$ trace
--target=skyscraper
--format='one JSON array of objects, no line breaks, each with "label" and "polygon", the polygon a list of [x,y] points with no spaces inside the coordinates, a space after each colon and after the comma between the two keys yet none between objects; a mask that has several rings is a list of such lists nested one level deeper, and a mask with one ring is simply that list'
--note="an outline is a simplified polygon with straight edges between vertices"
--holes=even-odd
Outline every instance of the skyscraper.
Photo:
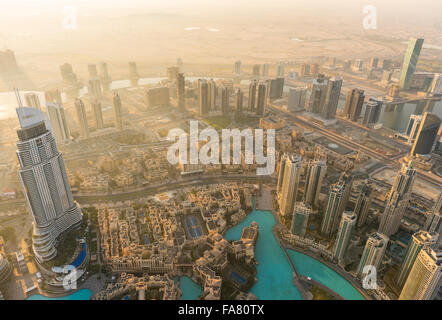
[{"label": "skyscraper", "polygon": [[94,115],[94,118],[96,126],[97,129],[101,129],[105,126],[104,125],[102,112],[101,103],[96,99],[92,101],[92,107]]},{"label": "skyscraper", "polygon": [[264,79],[268,77],[269,69],[269,65],[267,64],[263,64],[262,71],[262,75]]},{"label": "skyscraper", "polygon": [[310,205],[303,202],[299,202],[295,204],[293,212],[293,216],[291,228],[293,234],[298,235],[296,236],[304,237],[306,230],[308,222],[309,216],[311,213],[311,209]]},{"label": "skyscraper", "polygon": [[58,150],[52,130],[48,120],[42,112],[36,109],[20,107],[17,111],[20,127],[17,133],[19,140],[17,144],[17,154],[20,165],[19,175],[26,198],[33,218],[34,226],[32,239],[33,243],[33,249],[36,259],[40,262],[48,261],[54,258],[57,254],[56,246],[63,235],[81,223],[82,217],[80,210],[73,199],[62,155]]},{"label": "skyscraper", "polygon": [[131,82],[132,86],[136,86],[140,77],[138,72],[136,62],[131,61],[130,63],[129,61],[129,78]]},{"label": "skyscraper", "polygon": [[98,98],[101,96],[102,92],[101,84],[99,79],[97,78],[93,79],[90,79],[88,82],[88,93],[92,96]]},{"label": "skyscraper", "polygon": [[175,66],[171,67],[168,67],[166,71],[167,75],[167,79],[170,81],[175,81],[177,77],[179,70],[179,68]]},{"label": "skyscraper", "polygon": [[407,143],[411,145],[413,144],[416,138],[420,124],[422,120],[423,115],[419,115],[411,114],[410,117],[405,133],[408,137]]},{"label": "skyscraper", "polygon": [[57,89],[53,90],[45,91],[45,100],[48,102],[58,103],[62,103],[62,99],[60,91]]},{"label": "skyscraper", "polygon": [[316,113],[320,113],[322,110],[325,100],[327,92],[328,79],[322,74],[320,74],[312,81],[311,92],[309,102],[309,112]]},{"label": "skyscraper", "polygon": [[396,284],[398,288],[402,288],[421,249],[432,247],[435,243],[439,235],[435,233],[431,233],[424,231],[418,231],[412,235],[412,239],[409,243],[406,253],[400,266],[399,270],[395,279]]},{"label": "skyscraper", "polygon": [[266,104],[266,84],[261,82],[258,85],[257,89],[256,108],[256,114],[260,116],[263,116],[265,112]]},{"label": "skyscraper", "polygon": [[284,65],[280,63],[280,64],[277,65],[277,71],[276,73],[277,77],[284,77]]},{"label": "skyscraper", "polygon": [[358,89],[354,88],[356,89],[349,90],[346,98],[346,102],[344,112],[345,116],[352,121],[356,122],[358,119],[361,113],[363,104],[364,103],[365,95],[363,90]]},{"label": "skyscraper", "polygon": [[296,155],[287,155],[286,158],[285,164],[283,181],[280,195],[279,199],[280,203],[280,211],[283,216],[289,216],[293,213],[293,209],[296,201],[299,182],[302,166],[301,157]]},{"label": "skyscraper", "polygon": [[98,74],[96,65],[94,64],[90,64],[89,63],[88,68],[89,79],[93,79],[98,78]]},{"label": "skyscraper", "polygon": [[356,223],[357,217],[353,212],[349,211],[345,211],[342,216],[333,249],[333,256],[335,260],[341,263],[343,259],[347,249],[350,239],[352,231]]},{"label": "skyscraper", "polygon": [[80,133],[80,138],[85,139],[89,138],[89,130],[88,126],[86,113],[84,104],[81,99],[77,98],[75,101],[75,105],[77,117]]},{"label": "skyscraper", "polygon": [[357,225],[358,227],[362,227],[366,222],[370,208],[373,196],[373,192],[372,187],[368,184],[364,184],[361,189],[356,199],[354,213],[356,214],[357,218]]},{"label": "skyscraper", "polygon": [[185,81],[184,74],[182,73],[178,73],[176,82],[177,94],[178,108],[181,112],[185,111]]},{"label": "skyscraper", "polygon": [[352,186],[352,175],[343,172],[338,182],[330,186],[329,196],[328,197],[326,210],[323,217],[321,225],[321,233],[326,236],[330,236],[337,229],[341,216],[345,209],[349,198]]},{"label": "skyscraper", "polygon": [[236,75],[240,75],[241,73],[241,61],[236,61],[234,67],[235,73]]},{"label": "skyscraper", "polygon": [[41,111],[41,107],[39,98],[37,94],[33,93],[27,93],[24,95],[26,102],[27,106],[30,107],[34,108]]},{"label": "skyscraper", "polygon": [[206,80],[204,79],[200,79],[198,80],[199,88],[199,115],[202,116],[206,115],[209,111],[208,91],[208,84]]},{"label": "skyscraper", "polygon": [[365,266],[373,266],[378,270],[388,244],[389,239],[386,235],[376,232],[371,234],[367,241],[363,252],[361,258],[360,262],[357,268],[357,277],[363,280],[365,276],[364,270]]},{"label": "skyscraper", "polygon": [[387,196],[387,203],[383,212],[379,228],[379,232],[390,236],[398,231],[401,221],[401,220],[408,205],[416,175],[416,169],[413,168],[413,164],[410,160],[409,164],[404,164],[396,176],[395,181],[390,191]]},{"label": "skyscraper", "polygon": [[408,193],[403,199],[398,192],[394,191],[390,199],[388,200],[381,218],[381,220],[378,231],[390,237],[398,231],[400,226],[401,220],[404,214],[408,204],[409,197]]},{"label": "skyscraper", "polygon": [[419,39],[414,38],[410,38],[407,50],[404,57],[400,78],[399,84],[401,89],[408,91],[411,80],[416,68],[421,50],[424,42],[424,39],[419,38]]},{"label": "skyscraper", "polygon": [[121,99],[117,92],[115,92],[113,98],[113,105],[115,122],[115,126],[119,131],[123,130],[123,125],[122,108]]},{"label": "skyscraper", "polygon": [[286,161],[288,155],[285,153],[283,154],[282,155],[279,164],[278,176],[277,189],[277,194],[279,195],[282,189],[282,187],[284,180],[285,169]]},{"label": "skyscraper", "polygon": [[47,110],[50,120],[53,131],[58,144],[67,143],[71,140],[69,128],[67,124],[64,107],[61,103],[46,102]]},{"label": "skyscraper", "polygon": [[325,160],[315,160],[309,162],[306,178],[305,186],[305,190],[304,201],[309,204],[316,208],[318,207],[319,195],[321,190],[323,179],[327,170],[327,166]]},{"label": "skyscraper", "polygon": [[249,87],[248,98],[248,107],[249,111],[253,112],[255,111],[256,93],[257,86],[257,82],[256,80],[252,80],[250,83]]},{"label": "skyscraper", "polygon": [[425,112],[422,118],[417,135],[411,150],[411,155],[422,154],[428,154],[432,151],[438,134],[439,128],[441,124],[441,119],[437,115],[433,113]]},{"label": "skyscraper", "polygon": [[67,63],[66,63],[62,65],[61,64],[60,69],[62,79],[68,83],[72,84],[76,84],[77,82],[77,77],[73,72],[73,70],[71,64]]},{"label": "skyscraper", "polygon": [[99,71],[100,69],[99,78],[103,86],[103,90],[108,91],[110,90],[111,78],[108,72],[107,63],[103,62],[102,61],[99,65]]},{"label": "skyscraper", "polygon": [[335,118],[335,116],[338,105],[342,84],[343,81],[341,77],[334,77],[328,80],[327,89],[325,99],[322,111],[322,117],[325,119],[331,119]]},{"label": "skyscraper", "polygon": [[268,87],[268,94],[267,94],[269,101],[278,99],[282,98],[283,92],[284,82],[284,78],[278,78],[270,80]]},{"label": "skyscraper", "polygon": [[217,87],[215,81],[212,79],[211,78],[208,82],[208,101],[209,107],[208,105],[209,111],[215,111],[217,108],[216,104],[217,96]]},{"label": "skyscraper", "polygon": [[439,234],[439,237],[436,244],[436,248],[440,246],[442,243],[442,218],[441,220],[442,212],[442,193],[441,191],[435,205],[430,211],[426,213],[426,219],[423,230],[425,230],[429,232],[434,232]]},{"label": "skyscraper", "polygon": [[362,125],[369,127],[377,123],[379,119],[380,113],[381,115],[382,105],[382,101],[376,99],[371,97],[366,105],[366,108],[364,116],[362,121]]},{"label": "skyscraper", "polygon": [[240,88],[238,88],[235,93],[235,106],[236,116],[239,117],[242,115],[243,107],[243,93]]},{"label": "skyscraper", "polygon": [[430,248],[425,248],[420,251],[413,265],[409,274],[399,297],[399,300],[432,300],[440,289],[442,273],[442,252],[438,250],[434,250]]},{"label": "skyscraper", "polygon": [[257,78],[261,77],[260,76],[260,65],[257,65],[257,64],[253,66],[253,76]]},{"label": "skyscraper", "polygon": [[224,116],[228,115],[229,109],[230,109],[229,104],[229,95],[228,88],[224,86],[221,89],[221,105],[222,113]]},{"label": "skyscraper", "polygon": [[289,89],[288,98],[288,102],[287,106],[288,110],[292,111],[299,111],[304,110],[305,106],[306,92],[308,91],[304,88],[291,88]]}]

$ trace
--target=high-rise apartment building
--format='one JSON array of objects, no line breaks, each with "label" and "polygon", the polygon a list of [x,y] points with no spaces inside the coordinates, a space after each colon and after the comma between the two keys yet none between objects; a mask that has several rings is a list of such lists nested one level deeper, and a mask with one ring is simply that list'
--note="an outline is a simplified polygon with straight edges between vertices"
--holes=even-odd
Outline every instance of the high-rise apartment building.
[{"label": "high-rise apartment building", "polygon": [[302,166],[302,160],[300,156],[294,155],[287,155],[285,159],[285,163],[283,180],[281,190],[279,197],[280,212],[284,216],[292,216],[294,206],[296,201],[299,183]]},{"label": "high-rise apartment building", "polygon": [[229,103],[229,92],[227,87],[223,86],[221,89],[221,106],[222,114],[225,116],[227,116],[230,108]]},{"label": "high-rise apartment building", "polygon": [[85,139],[89,138],[89,130],[88,126],[86,113],[85,106],[82,100],[78,98],[75,101],[75,106],[77,117],[78,127],[79,125],[80,138]]},{"label": "high-rise apartment building", "polygon": [[115,123],[115,127],[119,130],[123,130],[123,125],[122,108],[121,99],[119,95],[115,91],[113,98],[114,119]]},{"label": "high-rise apartment building", "polygon": [[39,98],[37,94],[35,93],[27,93],[24,95],[26,103],[28,107],[34,108],[41,111],[41,107]]},{"label": "high-rise apartment building", "polygon": [[370,127],[378,122],[381,113],[382,107],[383,102],[374,98],[371,97],[367,103],[365,113],[361,124],[367,127]]},{"label": "high-rise apartment building", "polygon": [[319,197],[322,185],[323,179],[327,170],[326,161],[322,160],[314,160],[309,162],[308,167],[306,178],[305,187],[304,201],[309,204],[316,208],[318,207],[319,201]]},{"label": "high-rise apartment building", "polygon": [[328,80],[326,95],[324,103],[321,114],[324,119],[334,119],[336,114],[337,109],[341,91],[342,83],[343,81],[341,77],[333,77]]},{"label": "high-rise apartment building", "polygon": [[239,117],[242,115],[243,107],[243,93],[239,87],[235,92],[235,108],[236,116]]},{"label": "high-rise apartment building", "polygon": [[236,61],[234,66],[235,74],[237,75],[241,75],[241,61]]},{"label": "high-rise apartment building", "polygon": [[209,111],[208,91],[208,84],[206,80],[204,79],[200,79],[198,80],[199,92],[199,115],[202,116],[206,115]]},{"label": "high-rise apartment building", "polygon": [[287,106],[288,110],[293,112],[296,111],[300,111],[304,110],[305,106],[306,96],[307,91],[306,88],[291,88],[290,90],[289,88],[288,98],[288,102]]},{"label": "high-rise apartment building", "polygon": [[19,140],[17,144],[17,156],[20,164],[19,175],[28,204],[33,218],[34,226],[32,239],[33,243],[33,249],[36,259],[40,262],[49,261],[56,257],[58,243],[65,233],[71,230],[81,223],[82,217],[80,210],[73,199],[62,154],[58,150],[50,123],[42,112],[36,109],[20,107],[17,111],[20,127],[17,133]]},{"label": "high-rise apartment building", "polygon": [[442,270],[442,252],[438,250],[434,250],[430,248],[425,248],[420,251],[413,265],[409,274],[399,297],[399,300],[432,300],[438,292],[441,286]]},{"label": "high-rise apartment building", "polygon": [[261,82],[260,82],[257,87],[256,107],[256,114],[260,116],[262,116],[265,114],[266,102],[266,84]]},{"label": "high-rise apartment building", "polygon": [[185,111],[185,81],[184,74],[182,73],[178,73],[177,75],[176,84],[177,94],[178,110],[182,112]]},{"label": "high-rise apartment building", "polygon": [[373,197],[374,194],[372,188],[369,184],[364,184],[361,189],[356,199],[354,211],[357,217],[357,226],[360,227],[364,226],[367,220],[368,215]]},{"label": "high-rise apartment building", "polygon": [[399,84],[400,88],[404,90],[408,90],[414,73],[418,62],[419,56],[425,39],[418,38],[418,39],[412,37],[409,41],[407,50],[404,57],[400,78]]},{"label": "high-rise apartment building", "polygon": [[436,141],[441,123],[441,120],[435,113],[425,112],[423,116],[414,142],[411,151],[411,155],[424,154],[429,154],[433,149],[435,142]]},{"label": "high-rise apartment building", "polygon": [[352,121],[356,122],[360,116],[365,98],[365,95],[363,90],[358,89],[354,88],[356,89],[349,90],[347,94],[345,107],[344,109],[344,113],[346,117]]},{"label": "high-rise apartment building", "polygon": [[92,101],[92,107],[94,116],[95,124],[97,129],[101,129],[104,128],[104,124],[102,111],[101,104],[97,99],[96,99]]},{"label": "high-rise apartment building", "polygon": [[389,239],[386,235],[376,232],[371,234],[367,241],[363,252],[361,258],[360,262],[357,268],[357,277],[363,280],[365,278],[366,274],[363,269],[367,266],[373,266],[378,271],[380,265],[388,244]]},{"label": "high-rise apartment building", "polygon": [[423,249],[431,247],[436,243],[439,234],[435,233],[431,233],[424,231],[418,231],[412,235],[412,237],[407,248],[407,250],[401,264],[398,272],[395,279],[396,284],[398,288],[402,288],[405,283],[413,265],[420,251]]},{"label": "high-rise apartment building", "polygon": [[256,96],[257,85],[257,81],[256,80],[252,80],[250,83],[249,87],[248,98],[248,110],[252,112],[256,111],[255,110]]},{"label": "high-rise apartment building", "polygon": [[212,79],[211,78],[208,82],[208,101],[209,107],[208,105],[209,111],[213,111],[217,110],[216,101],[217,103],[217,89],[216,82]]},{"label": "high-rise apartment building", "polygon": [[47,110],[52,128],[56,139],[58,144],[61,144],[69,142],[71,138],[69,128],[67,122],[64,108],[61,103],[47,102],[46,104]]},{"label": "high-rise apartment building", "polygon": [[302,202],[297,202],[294,207],[292,223],[291,227],[292,233],[298,236],[303,237],[304,237],[307,227],[309,217],[311,213],[311,207],[309,204]]},{"label": "high-rise apartment building", "polygon": [[342,216],[338,230],[337,236],[334,244],[333,251],[333,257],[337,262],[341,263],[343,259],[350,241],[351,234],[356,224],[357,218],[353,212],[349,211],[345,211]]},{"label": "high-rise apartment building", "polygon": [[318,74],[317,78],[313,79],[310,96],[309,103],[309,111],[317,114],[321,112],[324,105],[327,92],[328,80],[323,74]]}]

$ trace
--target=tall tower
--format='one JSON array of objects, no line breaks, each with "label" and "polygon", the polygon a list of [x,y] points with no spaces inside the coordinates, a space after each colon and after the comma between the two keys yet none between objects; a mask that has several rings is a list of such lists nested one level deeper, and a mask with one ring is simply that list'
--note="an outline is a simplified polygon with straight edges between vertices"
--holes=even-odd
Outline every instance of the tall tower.
[{"label": "tall tower", "polygon": [[176,82],[177,94],[178,108],[181,112],[185,111],[185,81],[184,74],[182,73],[178,73]]},{"label": "tall tower", "polygon": [[241,117],[243,109],[243,93],[240,88],[238,88],[235,93],[235,109],[237,117]]},{"label": "tall tower", "polygon": [[216,106],[217,94],[217,87],[215,81],[212,79],[211,78],[208,82],[208,110],[210,111],[214,111],[218,108]]},{"label": "tall tower", "polygon": [[442,271],[442,251],[436,251],[430,248],[425,248],[420,251],[415,261],[399,297],[399,300],[433,300],[441,285]]},{"label": "tall tower", "polygon": [[98,98],[102,95],[102,90],[100,80],[97,78],[93,78],[95,79],[90,79],[88,82],[88,93],[92,96]]},{"label": "tall tower", "polygon": [[361,189],[356,199],[354,213],[356,214],[357,218],[357,226],[361,228],[364,224],[365,225],[370,208],[373,197],[373,191],[371,186],[367,184],[364,184]]},{"label": "tall tower", "polygon": [[381,100],[377,100],[371,97],[367,103],[365,113],[362,121],[362,125],[368,127],[373,124],[375,124],[378,122],[381,112],[382,108],[382,104],[383,104]]},{"label": "tall tower", "polygon": [[326,95],[324,105],[322,111],[322,117],[325,119],[334,119],[336,114],[337,109],[341,91],[342,84],[343,82],[342,77],[334,77],[328,80]]},{"label": "tall tower", "polygon": [[357,218],[355,214],[351,211],[347,211],[343,213],[339,227],[337,235],[333,249],[333,255],[334,259],[340,263],[343,259],[347,249],[350,239],[352,231],[356,223]]},{"label": "tall tower", "polygon": [[419,57],[424,41],[425,40],[420,38],[418,39],[414,38],[410,38],[407,50],[404,57],[400,78],[399,84],[401,89],[408,90],[410,85],[413,74],[414,74]]},{"label": "tall tower", "polygon": [[27,106],[30,107],[34,108],[41,111],[41,107],[39,98],[37,94],[33,93],[27,93],[24,95],[26,102]]},{"label": "tall tower", "polygon": [[102,129],[104,126],[101,104],[97,99],[96,99],[92,101],[92,105],[94,116],[96,127],[98,129]]},{"label": "tall tower", "polygon": [[306,178],[305,189],[304,202],[311,204],[315,209],[318,205],[319,197],[323,180],[323,179],[327,170],[327,166],[325,160],[316,160],[308,162],[309,164]]},{"label": "tall tower", "polygon": [[62,235],[81,223],[82,217],[80,210],[73,199],[62,155],[59,151],[49,122],[43,113],[36,109],[20,107],[17,111],[20,127],[17,133],[19,140],[17,144],[17,156],[20,164],[19,175],[22,185],[34,222],[33,238],[33,250],[38,261],[42,262],[52,260],[57,254],[56,246]]},{"label": "tall tower", "polygon": [[425,224],[423,229],[429,232],[434,232],[439,234],[439,238],[438,238],[436,246],[439,247],[442,243],[442,218],[441,220],[442,212],[442,192],[441,192],[436,202],[434,207],[428,213],[427,211],[427,216]]},{"label": "tall tower", "polygon": [[257,81],[256,80],[252,80],[249,86],[248,99],[248,110],[252,112],[256,111],[255,110],[256,94],[257,85]]},{"label": "tall tower", "polygon": [[280,197],[280,211],[283,216],[289,216],[293,213],[293,209],[296,201],[297,194],[302,166],[302,161],[300,156],[292,155],[287,155],[285,163],[284,174]]},{"label": "tall tower", "polygon": [[352,186],[352,176],[347,173],[343,173],[340,178],[339,181],[331,186],[330,187],[326,210],[323,217],[321,225],[321,233],[326,236],[330,236],[337,229],[341,216],[345,209],[349,198]]},{"label": "tall tower", "polygon": [[311,87],[311,92],[309,102],[309,109],[308,107],[309,112],[316,113],[321,113],[322,110],[324,105],[327,92],[328,80],[323,74],[319,74],[318,77],[314,78]]},{"label": "tall tower", "polygon": [[64,107],[61,103],[46,102],[47,110],[53,130],[56,139],[58,144],[66,143],[70,141],[70,133],[69,128],[67,124]]},{"label": "tall tower", "polygon": [[253,76],[257,78],[261,77],[260,76],[260,65],[254,65],[253,68]]},{"label": "tall tower", "polygon": [[257,89],[256,109],[256,114],[260,116],[263,116],[265,112],[266,102],[266,84],[264,83],[259,83]]},{"label": "tall tower", "polygon": [[138,72],[136,62],[131,61],[130,63],[129,61],[129,78],[131,82],[132,86],[136,86],[140,77]]},{"label": "tall tower", "polygon": [[435,233],[431,233],[424,231],[418,231],[412,235],[412,238],[409,244],[405,255],[402,262],[399,270],[396,277],[395,281],[398,287],[398,288],[402,288],[421,249],[432,247],[436,242],[439,235]]},{"label": "tall tower", "polygon": [[99,78],[103,86],[103,90],[108,91],[110,90],[111,78],[108,72],[107,63],[103,62],[101,62],[99,66],[100,74],[99,73]]},{"label": "tall tower", "polygon": [[401,220],[404,214],[408,204],[408,195],[405,199],[401,199],[399,193],[393,192],[391,199],[387,201],[381,220],[378,231],[390,237],[391,235],[395,234],[398,230],[400,226]]},{"label": "tall tower", "polygon": [[379,232],[390,236],[398,231],[402,217],[408,205],[417,170],[413,168],[413,163],[410,161],[406,166],[404,163],[397,175],[394,183],[387,197],[387,203],[380,221]]},{"label": "tall tower", "polygon": [[303,237],[304,237],[306,230],[308,222],[309,216],[311,213],[311,207],[310,205],[303,202],[299,202],[295,204],[293,214],[293,218],[291,227],[292,233],[298,236]]},{"label": "tall tower", "polygon": [[86,114],[85,108],[84,104],[81,99],[77,98],[75,101],[75,105],[77,116],[77,120],[79,125],[80,133],[80,137],[83,139],[87,139],[89,136],[89,131]]},{"label": "tall tower", "polygon": [[349,90],[347,94],[345,107],[344,110],[346,117],[352,121],[356,122],[361,114],[362,109],[365,98],[365,95],[363,90],[358,89],[354,88],[356,89]]},{"label": "tall tower", "polygon": [[277,190],[278,196],[281,191],[284,180],[286,160],[288,156],[285,152],[281,157],[279,165],[278,178],[277,186]]},{"label": "tall tower", "polygon": [[236,75],[240,75],[241,73],[241,61],[236,61],[234,66],[235,74]]},{"label": "tall tower", "polygon": [[425,112],[420,123],[417,135],[411,150],[411,155],[415,156],[417,154],[429,154],[433,149],[433,147],[437,138],[439,129],[441,124],[441,119],[437,115],[433,113]]},{"label": "tall tower", "polygon": [[208,84],[206,80],[204,79],[200,79],[198,80],[199,86],[199,115],[202,116],[206,115],[209,111],[208,90]]},{"label": "tall tower", "polygon": [[269,70],[269,65],[267,64],[263,64],[262,69],[262,75],[265,80],[268,76]]},{"label": "tall tower", "polygon": [[115,122],[115,126],[118,130],[122,131],[123,129],[123,125],[122,108],[121,99],[117,92],[114,93],[113,102],[114,114]]},{"label": "tall tower", "polygon": [[221,107],[223,116],[224,116],[228,115],[229,109],[229,95],[228,88],[224,86],[221,89]]},{"label": "tall tower", "polygon": [[359,264],[357,270],[357,277],[361,279],[365,277],[364,271],[364,267],[369,265],[373,266],[377,269],[379,269],[380,264],[384,255],[389,239],[386,235],[376,232],[371,234],[367,241]]}]

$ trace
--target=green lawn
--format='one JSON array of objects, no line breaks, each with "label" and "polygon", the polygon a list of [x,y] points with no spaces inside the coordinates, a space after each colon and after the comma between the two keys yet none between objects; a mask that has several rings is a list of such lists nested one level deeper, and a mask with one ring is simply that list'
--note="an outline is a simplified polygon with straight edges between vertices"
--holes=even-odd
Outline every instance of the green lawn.
[{"label": "green lawn", "polygon": [[231,123],[230,118],[231,117],[225,116],[217,116],[215,117],[211,117],[203,118],[204,121],[208,124],[213,127],[217,130],[220,130],[226,128]]}]

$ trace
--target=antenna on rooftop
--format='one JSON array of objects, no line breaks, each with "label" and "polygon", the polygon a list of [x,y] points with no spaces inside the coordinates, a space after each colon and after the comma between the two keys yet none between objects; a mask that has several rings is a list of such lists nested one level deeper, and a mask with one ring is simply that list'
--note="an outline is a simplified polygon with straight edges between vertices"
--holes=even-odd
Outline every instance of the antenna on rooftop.
[{"label": "antenna on rooftop", "polygon": [[18,107],[23,107],[23,106],[20,95],[18,88],[14,88],[15,93],[18,105],[20,106]]}]

